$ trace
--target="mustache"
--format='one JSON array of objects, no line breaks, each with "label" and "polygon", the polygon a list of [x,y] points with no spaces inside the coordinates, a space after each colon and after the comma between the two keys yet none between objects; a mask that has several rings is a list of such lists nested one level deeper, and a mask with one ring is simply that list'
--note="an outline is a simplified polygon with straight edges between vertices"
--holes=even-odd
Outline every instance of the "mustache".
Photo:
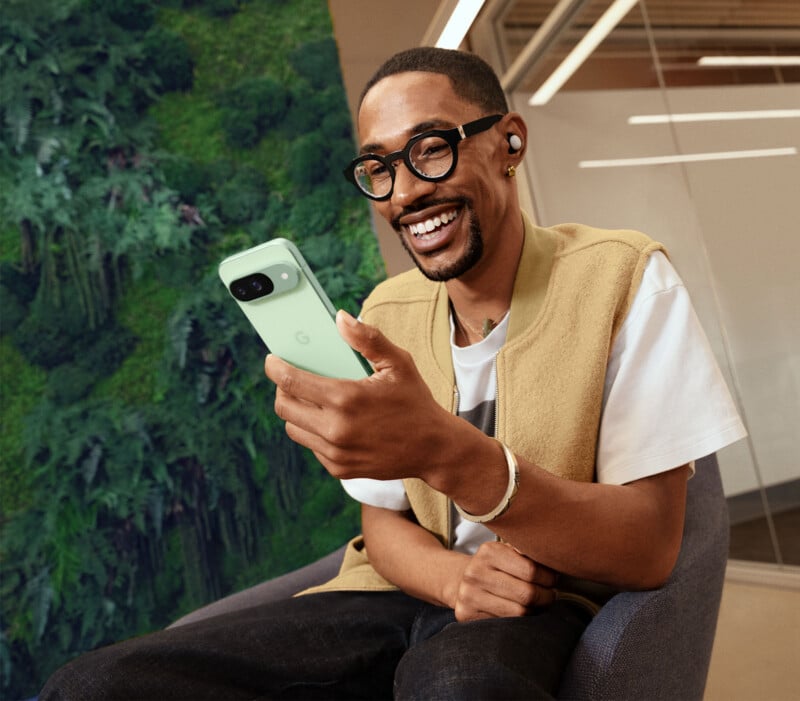
[{"label": "mustache", "polygon": [[472,204],[471,198],[463,197],[456,197],[454,198],[446,198],[425,200],[403,208],[399,215],[390,221],[391,226],[399,233],[401,230],[400,220],[404,217],[418,212],[428,208],[444,205],[453,205],[470,209]]}]

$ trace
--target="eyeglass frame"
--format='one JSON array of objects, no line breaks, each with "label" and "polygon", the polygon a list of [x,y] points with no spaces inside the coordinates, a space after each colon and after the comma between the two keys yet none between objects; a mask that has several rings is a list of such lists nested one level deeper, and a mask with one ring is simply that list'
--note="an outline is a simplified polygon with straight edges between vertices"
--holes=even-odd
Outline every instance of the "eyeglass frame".
[{"label": "eyeglass frame", "polygon": [[[488,130],[503,118],[504,114],[494,114],[448,129],[439,129],[426,131],[412,137],[401,150],[395,151],[384,156],[378,154],[368,153],[355,158],[343,172],[346,179],[354,185],[361,194],[375,201],[385,201],[393,195],[396,176],[395,161],[402,159],[409,171],[422,180],[430,182],[437,182],[447,179],[454,171],[458,161],[458,145],[462,140]],[[444,140],[450,147],[452,154],[452,164],[442,175],[428,176],[418,171],[410,159],[410,152],[419,141],[432,137],[438,137]],[[366,191],[358,184],[355,171],[358,164],[367,160],[376,160],[383,163],[391,177],[391,185],[386,195],[375,195]]]}]

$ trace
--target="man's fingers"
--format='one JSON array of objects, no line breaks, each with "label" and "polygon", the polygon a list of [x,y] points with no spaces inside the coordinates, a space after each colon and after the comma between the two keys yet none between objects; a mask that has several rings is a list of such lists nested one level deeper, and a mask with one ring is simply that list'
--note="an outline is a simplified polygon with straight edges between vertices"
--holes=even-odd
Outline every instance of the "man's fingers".
[{"label": "man's fingers", "polygon": [[[555,600],[555,591],[550,587],[534,583],[529,580],[519,579],[506,573],[499,572],[493,581],[484,583],[488,590],[495,595],[518,606],[526,613],[533,609],[548,605]],[[521,612],[514,615],[523,615]]]},{"label": "man's fingers", "polygon": [[271,354],[266,357],[265,364],[265,372],[268,378],[274,382],[278,388],[286,394],[314,405],[320,406],[320,399],[334,395],[335,391],[345,381],[314,374],[293,366],[277,356]]},{"label": "man's fingers", "polygon": [[380,331],[376,327],[361,322],[343,310],[338,310],[336,318],[336,322],[341,336],[351,347],[365,357],[373,366],[377,370],[395,366],[402,361],[404,351],[394,344]]},{"label": "man's fingers", "polygon": [[499,617],[519,617],[527,614],[526,608],[516,602],[486,592],[479,598],[472,599],[467,596],[460,597],[454,610],[456,618],[459,622]]},{"label": "man's fingers", "polygon": [[517,616],[526,615],[541,607],[551,604],[557,596],[553,587],[557,578],[552,570],[535,562],[506,543],[489,542],[482,544],[463,571],[458,600],[460,605],[457,616],[461,620],[491,616]]},{"label": "man's fingers", "polygon": [[457,620],[462,621],[493,617],[515,617],[529,615],[537,609],[552,604],[556,598],[555,590],[515,579],[512,585],[495,591],[473,586],[468,582],[463,582],[460,588],[455,610]]},{"label": "man's fingers", "polygon": [[534,583],[543,587],[551,587],[555,586],[557,579],[557,574],[551,569],[541,564],[536,562],[508,544],[505,544],[515,555],[508,564],[509,569],[515,576],[528,582]]},{"label": "man's fingers", "polygon": [[476,555],[490,567],[504,572],[523,581],[537,584],[546,587],[553,587],[558,579],[555,572],[549,568],[534,561],[509,544],[500,542],[490,542],[482,544]]},{"label": "man's fingers", "polygon": [[276,394],[274,405],[275,412],[279,418],[288,423],[297,425],[309,429],[319,424],[323,419],[324,410],[317,405],[289,394],[278,388]]},{"label": "man's fingers", "polygon": [[534,562],[534,575],[533,582],[544,587],[551,588],[556,585],[558,578],[557,574],[549,568],[543,565]]},{"label": "man's fingers", "polygon": [[534,588],[528,606],[532,608],[537,608],[550,605],[556,600],[557,596],[555,589],[539,585],[532,585]]}]

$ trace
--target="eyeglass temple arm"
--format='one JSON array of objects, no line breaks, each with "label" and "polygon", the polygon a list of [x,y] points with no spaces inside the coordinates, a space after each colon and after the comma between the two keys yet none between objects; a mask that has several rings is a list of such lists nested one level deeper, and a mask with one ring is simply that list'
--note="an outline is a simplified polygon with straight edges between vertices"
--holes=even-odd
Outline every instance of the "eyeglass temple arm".
[{"label": "eyeglass temple arm", "polygon": [[502,119],[503,115],[499,114],[484,117],[474,121],[457,127],[458,132],[461,140],[480,132],[486,130]]}]

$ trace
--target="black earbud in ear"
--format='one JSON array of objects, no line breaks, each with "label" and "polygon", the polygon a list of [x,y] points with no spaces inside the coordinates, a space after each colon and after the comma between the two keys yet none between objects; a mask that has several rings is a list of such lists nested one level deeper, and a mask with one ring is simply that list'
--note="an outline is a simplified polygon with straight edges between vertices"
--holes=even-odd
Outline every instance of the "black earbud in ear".
[{"label": "black earbud in ear", "polygon": [[512,133],[508,135],[508,139],[509,147],[508,152],[511,154],[518,152],[522,147],[522,139],[516,134]]}]

